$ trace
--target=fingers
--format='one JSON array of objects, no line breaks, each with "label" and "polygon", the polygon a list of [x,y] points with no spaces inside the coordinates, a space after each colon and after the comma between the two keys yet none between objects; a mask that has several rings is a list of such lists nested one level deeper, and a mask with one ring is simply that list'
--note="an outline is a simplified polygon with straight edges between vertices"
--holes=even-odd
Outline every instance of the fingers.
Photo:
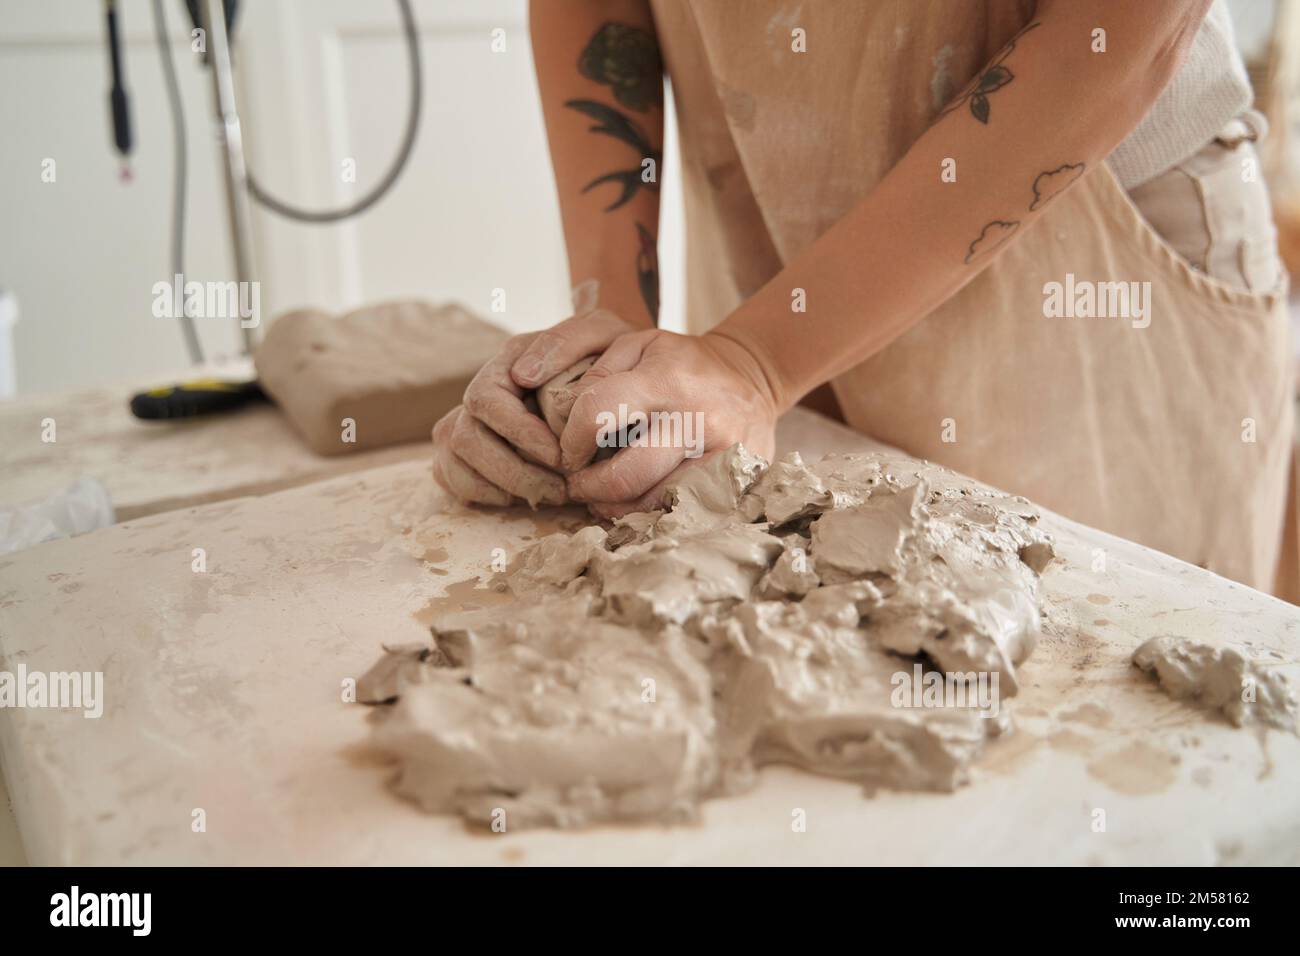
[{"label": "fingers", "polygon": [[461,500],[502,507],[510,505],[513,501],[510,493],[494,485],[456,456],[451,447],[450,439],[456,423],[460,418],[465,416],[462,408],[456,407],[435,425],[433,432],[434,454],[432,470],[435,481],[445,490]]},{"label": "fingers", "polygon": [[450,447],[462,462],[498,488],[526,501],[534,508],[539,504],[556,505],[564,504],[568,500],[564,478],[554,472],[524,460],[510,446],[488,427],[470,415],[462,414],[451,429]]},{"label": "fingers", "polygon": [[631,513],[651,511],[664,508],[668,489],[682,478],[684,471],[699,465],[711,457],[712,452],[700,458],[684,459],[668,474],[654,486],[634,500],[619,502],[593,502],[588,505],[589,511],[599,517],[609,519],[619,518]]},{"label": "fingers", "polygon": [[509,507],[514,501],[510,494],[493,485],[459,459],[453,454],[448,454],[439,460],[436,467],[435,476],[439,478],[439,484],[456,497],[464,501],[498,507]]},{"label": "fingers", "polygon": [[596,463],[569,476],[568,491],[572,500],[603,503],[619,503],[635,501],[655,487],[677,468],[683,459],[685,450],[679,447],[638,447],[622,448],[610,458]]},{"label": "fingers", "polygon": [[535,336],[520,336],[507,341],[495,357],[485,364],[466,389],[464,400],[465,410],[518,449],[521,454],[547,467],[559,468],[560,450],[557,440],[546,423],[527,409],[522,401],[525,391],[510,378],[509,369],[518,356]]},{"label": "fingers", "polygon": [[612,312],[599,310],[570,318],[534,336],[509,366],[509,374],[514,384],[524,389],[536,388],[587,356],[604,351],[609,344],[633,328]]},{"label": "fingers", "polygon": [[[559,414],[547,413],[547,420],[553,429],[562,432],[569,418],[578,395],[592,387],[600,381],[615,374],[633,369],[639,361],[643,350],[643,344],[653,338],[655,330],[648,330],[642,333],[630,333],[616,338],[601,357],[585,360],[591,365],[564,389],[567,397],[561,408],[559,402],[553,400],[553,406]],[[570,368],[582,368],[581,362]],[[561,377],[553,380],[562,381],[565,373],[561,373]]]},{"label": "fingers", "polygon": [[575,401],[559,442],[561,450],[561,469],[569,475],[585,468],[593,459],[603,441],[610,446],[616,444],[620,437],[615,430],[618,426],[618,410],[621,405],[632,411],[647,412],[657,406],[648,384],[650,377],[639,371],[619,372],[604,378],[598,376],[594,384],[588,384],[593,367],[581,381],[583,390]]},{"label": "fingers", "polygon": [[645,348],[658,334],[658,330],[652,329],[640,332],[625,334],[614,340],[579,381],[577,388],[581,390],[593,386],[598,382],[618,373],[630,371],[640,362]]}]

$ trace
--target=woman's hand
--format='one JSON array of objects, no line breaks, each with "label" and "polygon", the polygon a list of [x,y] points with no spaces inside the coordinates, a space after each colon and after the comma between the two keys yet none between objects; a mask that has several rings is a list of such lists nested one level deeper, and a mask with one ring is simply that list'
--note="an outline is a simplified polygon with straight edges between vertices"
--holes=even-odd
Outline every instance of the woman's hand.
[{"label": "woman's hand", "polygon": [[[593,512],[606,518],[659,507],[666,484],[681,470],[738,442],[756,454],[772,457],[777,407],[761,367],[742,343],[721,335],[687,336],[659,330],[648,330],[624,335],[615,341],[581,380],[581,390],[560,441],[562,469],[569,473],[568,497],[588,504]],[[607,427],[611,417],[617,421],[621,404],[630,412],[675,414],[683,425],[673,433],[685,439],[666,447],[622,447],[610,458],[590,464],[599,449],[615,439]],[[660,426],[661,437],[671,429]]]},{"label": "woman's hand", "polygon": [[543,420],[523,404],[529,392],[586,356],[598,353],[633,327],[609,311],[600,309],[567,319],[549,330],[512,337],[472,380],[461,404],[437,422],[432,433],[434,449],[433,476],[440,486],[462,500],[503,507],[520,498],[532,505],[557,505],[567,502],[564,478],[558,473],[562,456],[558,440]]}]

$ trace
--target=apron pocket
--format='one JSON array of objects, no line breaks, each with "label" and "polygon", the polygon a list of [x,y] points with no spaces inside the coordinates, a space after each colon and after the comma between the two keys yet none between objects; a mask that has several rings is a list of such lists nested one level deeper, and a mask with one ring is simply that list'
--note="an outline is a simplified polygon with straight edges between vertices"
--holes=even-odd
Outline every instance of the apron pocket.
[{"label": "apron pocket", "polygon": [[1145,231],[1190,270],[1236,292],[1261,298],[1261,304],[1268,304],[1285,287],[1285,271],[1277,251],[1277,239],[1266,186],[1258,177],[1258,157],[1249,141],[1230,148],[1214,140],[1195,155],[1125,195]]}]

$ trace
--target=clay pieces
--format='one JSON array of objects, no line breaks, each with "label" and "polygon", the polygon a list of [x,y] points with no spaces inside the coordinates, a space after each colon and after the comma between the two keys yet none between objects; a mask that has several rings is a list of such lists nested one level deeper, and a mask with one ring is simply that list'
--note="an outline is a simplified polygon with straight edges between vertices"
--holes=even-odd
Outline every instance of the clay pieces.
[{"label": "clay pieces", "polygon": [[688,470],[667,495],[665,510],[630,516],[604,528],[548,536],[521,553],[493,583],[518,601],[436,621],[432,643],[391,650],[358,684],[358,700],[372,704],[373,740],[398,759],[397,790],[429,811],[458,813],[479,824],[582,826],[609,820],[689,821],[705,798],[751,785],[756,767],[779,762],[876,786],[947,792],[962,784],[985,742],[1010,727],[1004,700],[1016,693],[1017,673],[1039,634],[1038,576],[1053,554],[1028,502],[984,488],[945,470],[901,457],[837,454],[809,467],[794,453],[772,467],[737,446]]},{"label": "clay pieces", "polygon": [[368,306],[337,318],[313,309],[284,314],[273,323],[254,357],[259,379],[310,448],[322,455],[335,455],[410,441],[427,440],[434,423],[459,403],[468,384],[484,363],[495,356],[508,334],[455,305],[434,306],[412,301]]},{"label": "clay pieces", "polygon": [[1241,650],[1230,647],[1219,648],[1171,636],[1162,636],[1145,641],[1133,654],[1133,664],[1154,676],[1162,688],[1173,698],[1193,701],[1208,709],[1220,711],[1236,727],[1255,724],[1298,733],[1296,696],[1282,673],[1270,667],[1268,662],[1249,658]]},{"label": "clay pieces", "polygon": [[[537,412],[546,422],[548,426],[557,437],[562,435],[573,408],[580,394],[579,381],[596,362],[597,356],[588,356],[539,387],[535,393]],[[601,461],[611,457],[617,450],[616,446],[599,447],[592,461]]]},{"label": "clay pieces", "polygon": [[576,384],[595,362],[597,357],[591,356],[580,361],[544,384],[535,392],[541,415],[554,434],[558,436],[562,434],[573,406],[578,396]]}]

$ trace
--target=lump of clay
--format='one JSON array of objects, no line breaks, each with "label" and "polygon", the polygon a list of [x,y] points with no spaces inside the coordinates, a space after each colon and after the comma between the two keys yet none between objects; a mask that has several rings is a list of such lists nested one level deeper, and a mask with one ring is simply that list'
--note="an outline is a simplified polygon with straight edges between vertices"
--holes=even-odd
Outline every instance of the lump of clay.
[{"label": "lump of clay", "polygon": [[784,551],[761,581],[759,592],[765,598],[791,597],[798,598],[805,596],[819,587],[821,582],[809,552],[809,541],[798,535],[791,535],[783,539]]},{"label": "lump of clay", "polygon": [[895,575],[903,560],[902,550],[909,536],[915,533],[922,518],[919,507],[928,489],[919,482],[896,494],[889,488],[859,504],[832,511],[819,517],[811,526],[813,547],[824,570],[823,576],[832,570],[838,578],[850,579],[869,574]]},{"label": "lump of clay", "polygon": [[[572,409],[580,394],[579,381],[597,360],[597,356],[590,356],[573,365],[538,388],[532,396],[536,403],[536,411],[556,436],[560,436],[568,422]],[[601,461],[613,456],[619,450],[614,445],[597,449],[592,461]]]},{"label": "lump of clay", "polygon": [[541,386],[535,393],[541,415],[555,435],[560,435],[563,431],[573,406],[578,396],[577,383],[596,361],[596,356],[591,356],[580,361]]},{"label": "lump of clay", "polygon": [[1297,733],[1297,700],[1284,675],[1230,647],[1216,647],[1171,636],[1162,636],[1145,641],[1133,654],[1134,665],[1153,676],[1172,698],[1192,701],[1212,710],[1221,711],[1234,726],[1239,727],[1252,723]]},{"label": "lump of clay", "polygon": [[859,625],[857,603],[849,594],[812,610],[799,603],[761,602],[742,604],[720,627],[736,632],[736,643],[714,663],[723,688],[719,709],[719,738],[729,767],[776,763],[793,764],[809,771],[854,780],[870,787],[881,786],[916,790],[951,791],[965,781],[967,769],[989,735],[999,734],[1006,724],[981,717],[973,708],[907,709],[892,706],[893,675],[900,670],[900,661],[875,643]]},{"label": "lump of clay", "polygon": [[783,763],[877,787],[948,791],[962,784],[987,740],[1010,727],[1004,701],[963,693],[929,707],[899,693],[900,678],[927,675],[984,681],[1005,698],[1016,693],[1016,674],[1039,634],[1038,576],[1051,559],[1051,546],[1027,502],[984,488],[941,468],[899,457],[837,454],[812,465],[790,455],[773,468],[738,446],[683,471],[660,511],[621,518],[608,533],[598,527],[547,537],[522,552],[495,581],[519,601],[435,622],[429,646],[391,650],[358,685],[361,699],[373,704],[374,739],[401,764],[398,790],[427,809],[488,822],[496,808],[508,813],[508,825],[579,826],[605,820],[678,820],[692,817],[702,799],[750,785],[762,764]]},{"label": "lump of clay", "polygon": [[761,501],[765,517],[774,525],[782,525],[794,519],[814,511],[824,509],[832,504],[832,495],[818,475],[806,466],[798,452],[792,452],[768,468],[754,489],[754,495]]},{"label": "lump of clay", "polygon": [[608,616],[646,628],[665,623],[683,624],[699,614],[702,607],[720,601],[745,599],[782,550],[782,542],[752,524],[737,524],[724,529],[710,528],[704,532],[681,538],[658,537],[648,543],[627,546],[597,558],[592,573],[608,606]]},{"label": "lump of clay", "polygon": [[683,633],[669,629],[653,635],[589,615],[588,599],[573,596],[546,606],[512,608],[509,616],[473,611],[435,631],[436,654],[405,648],[392,650],[358,686],[359,700],[380,706],[374,742],[402,757],[396,790],[431,812],[455,812],[486,827],[501,819],[509,829],[534,825],[575,826],[597,821],[690,819],[700,800],[717,786],[718,762],[710,741],[714,733],[709,673]]},{"label": "lump of clay", "polygon": [[725,524],[747,524],[761,517],[761,501],[747,493],[767,467],[766,461],[737,445],[723,452],[714,452],[683,468],[675,483],[667,489],[665,505],[670,509],[656,524],[657,533],[663,535],[692,534]]},{"label": "lump of clay", "polygon": [[546,536],[522,553],[512,568],[508,583],[514,594],[519,595],[566,586],[580,578],[597,555],[603,555],[607,534],[600,526],[587,526],[572,535],[559,533]]},{"label": "lump of clay", "polygon": [[342,454],[409,441],[427,440],[434,423],[459,403],[468,384],[484,363],[494,356],[507,337],[507,333],[453,304],[436,307],[412,300],[368,306],[338,317],[314,310],[300,310],[281,316],[271,326],[254,357],[259,380],[310,448],[322,455]]}]

